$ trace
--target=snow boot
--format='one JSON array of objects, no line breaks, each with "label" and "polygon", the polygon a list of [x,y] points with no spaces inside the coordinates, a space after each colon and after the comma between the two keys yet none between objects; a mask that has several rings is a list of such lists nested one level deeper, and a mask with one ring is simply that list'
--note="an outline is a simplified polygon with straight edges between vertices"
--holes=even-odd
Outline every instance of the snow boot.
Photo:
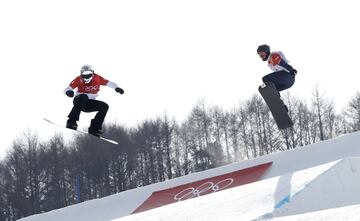
[{"label": "snow boot", "polygon": [[99,129],[95,129],[91,127],[88,128],[88,133],[97,137],[100,137],[102,135],[102,131]]},{"label": "snow boot", "polygon": [[68,119],[66,124],[66,128],[73,129],[73,130],[77,130],[78,125],[77,125],[76,121],[69,119]]}]

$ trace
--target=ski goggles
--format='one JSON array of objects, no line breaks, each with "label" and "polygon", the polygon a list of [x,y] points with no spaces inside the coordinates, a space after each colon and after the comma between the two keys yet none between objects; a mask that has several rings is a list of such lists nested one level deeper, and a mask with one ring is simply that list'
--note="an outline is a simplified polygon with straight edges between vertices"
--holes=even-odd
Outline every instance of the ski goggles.
[{"label": "ski goggles", "polygon": [[84,76],[84,74],[80,76],[84,79],[89,79],[94,75],[92,74],[85,74]]},{"label": "ski goggles", "polygon": [[93,77],[93,72],[91,71],[86,71],[82,73],[81,76],[83,79],[91,79],[89,78]]}]

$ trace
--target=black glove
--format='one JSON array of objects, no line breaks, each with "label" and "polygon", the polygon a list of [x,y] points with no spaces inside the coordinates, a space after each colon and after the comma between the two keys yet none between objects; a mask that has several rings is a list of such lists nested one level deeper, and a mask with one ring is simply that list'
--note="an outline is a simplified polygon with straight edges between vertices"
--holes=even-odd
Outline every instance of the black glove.
[{"label": "black glove", "polygon": [[291,71],[290,69],[290,74],[295,75],[297,74],[297,70],[296,69],[292,69]]},{"label": "black glove", "polygon": [[124,94],[124,90],[122,88],[118,87],[116,88],[115,89],[115,90],[117,93]]},{"label": "black glove", "polygon": [[70,90],[69,90],[65,92],[68,97],[73,97],[74,95],[74,91]]}]

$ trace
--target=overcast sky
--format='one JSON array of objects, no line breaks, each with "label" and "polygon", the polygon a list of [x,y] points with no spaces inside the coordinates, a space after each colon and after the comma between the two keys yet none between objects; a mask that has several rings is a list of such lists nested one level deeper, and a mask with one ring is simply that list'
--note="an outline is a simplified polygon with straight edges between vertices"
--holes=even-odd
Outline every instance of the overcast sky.
[{"label": "overcast sky", "polygon": [[[0,1],[0,52],[2,101],[0,119],[3,126],[0,141],[0,156],[16,137],[28,128],[37,130],[42,135],[44,130],[49,131],[49,127],[42,123],[43,116],[64,124],[72,105],[72,100],[63,94],[63,89],[77,76],[82,65],[90,63],[98,74],[119,84],[125,91],[124,95],[116,94],[112,88],[102,87],[98,99],[108,103],[110,107],[106,121],[133,126],[147,118],[153,118],[166,112],[181,122],[200,98],[204,98],[210,105],[215,104],[229,109],[256,93],[262,77],[271,71],[256,53],[257,46],[264,43],[269,44],[274,51],[281,50],[298,72],[295,85],[289,90],[292,95],[309,100],[314,87],[318,84],[327,97],[333,100],[339,112],[359,89],[359,35],[358,24],[360,16],[357,0],[299,0],[295,1],[277,0],[228,1],[224,0],[134,0],[128,1],[110,0],[63,0],[59,1],[39,0]],[[78,124],[86,126],[93,115],[85,113]]]}]

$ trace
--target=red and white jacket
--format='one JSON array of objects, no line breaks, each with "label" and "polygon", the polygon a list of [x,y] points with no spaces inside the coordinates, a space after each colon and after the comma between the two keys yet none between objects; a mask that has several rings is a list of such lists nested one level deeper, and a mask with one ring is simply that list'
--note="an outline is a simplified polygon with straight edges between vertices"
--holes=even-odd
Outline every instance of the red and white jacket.
[{"label": "red and white jacket", "polygon": [[270,53],[270,54],[267,60],[268,64],[268,65],[274,72],[279,71],[285,70],[288,71],[285,67],[279,65],[282,60],[288,63],[288,60],[287,60],[282,52],[278,51],[279,52],[274,52]]},{"label": "red and white jacket", "polygon": [[119,86],[115,83],[108,80],[107,80],[99,75],[94,73],[93,77],[90,83],[87,84],[86,85],[81,76],[77,76],[70,84],[67,88],[64,89],[64,93],[69,90],[73,90],[77,88],[76,95],[82,94],[86,94],[89,98],[90,99],[94,99],[96,98],[101,86],[107,86],[114,89],[118,87]]}]

